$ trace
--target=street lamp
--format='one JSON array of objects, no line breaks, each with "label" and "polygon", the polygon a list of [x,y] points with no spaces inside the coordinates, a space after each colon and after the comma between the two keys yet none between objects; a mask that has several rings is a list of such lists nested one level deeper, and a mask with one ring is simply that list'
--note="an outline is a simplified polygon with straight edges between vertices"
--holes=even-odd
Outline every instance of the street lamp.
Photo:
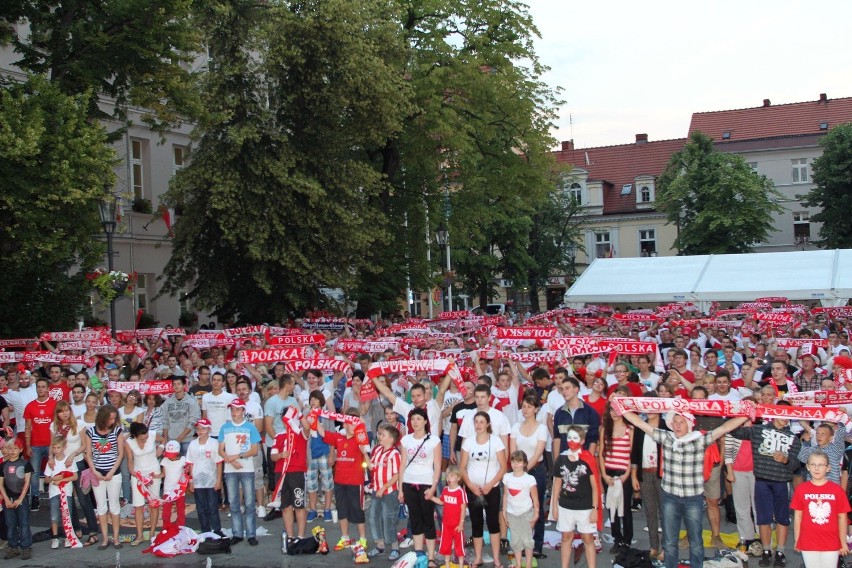
[{"label": "street lamp", "polygon": [[570,242],[568,246],[568,255],[569,267],[568,282],[568,286],[572,285],[576,277],[576,258],[577,246],[575,242]]},{"label": "street lamp", "polygon": [[445,223],[442,221],[436,232],[436,238],[437,244],[441,247],[442,263],[445,266],[447,274],[447,311],[452,311],[452,285],[449,280],[451,269],[451,262],[449,244],[449,233]]},{"label": "street lamp", "polygon": [[[116,229],[116,210],[117,204],[115,196],[109,195],[99,202],[99,215],[102,226],[107,238],[107,251],[108,271],[112,272],[114,268],[113,259],[114,259],[113,236]],[[110,301],[110,326],[114,337],[115,334],[115,297]]]}]

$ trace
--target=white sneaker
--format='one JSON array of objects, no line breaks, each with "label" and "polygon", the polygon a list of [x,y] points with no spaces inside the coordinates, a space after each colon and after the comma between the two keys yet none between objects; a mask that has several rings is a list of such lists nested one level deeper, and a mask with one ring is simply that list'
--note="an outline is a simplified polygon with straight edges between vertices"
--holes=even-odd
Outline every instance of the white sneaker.
[{"label": "white sneaker", "polygon": [[256,513],[258,518],[263,518],[267,515],[267,511],[265,507],[259,504],[256,508]]},{"label": "white sneaker", "polygon": [[402,548],[410,548],[413,544],[413,539],[409,537],[400,542],[399,547]]},{"label": "white sneaker", "polygon": [[279,509],[280,507],[280,501],[273,501],[268,503],[267,508],[270,510],[275,509]]},{"label": "white sneaker", "polygon": [[51,542],[51,549],[58,549],[59,547],[59,539],[57,538],[53,538]]}]

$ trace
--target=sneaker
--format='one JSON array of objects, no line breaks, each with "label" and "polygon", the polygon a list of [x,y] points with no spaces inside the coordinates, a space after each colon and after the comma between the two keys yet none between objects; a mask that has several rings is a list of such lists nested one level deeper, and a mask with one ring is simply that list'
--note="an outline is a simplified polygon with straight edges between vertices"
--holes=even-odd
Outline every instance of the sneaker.
[{"label": "sneaker", "polygon": [[307,518],[307,522],[311,522],[315,521],[318,517],[317,511],[315,510],[310,510],[308,513]]},{"label": "sneaker", "polygon": [[330,509],[325,509],[323,513],[323,518],[324,522],[333,522],[333,520],[332,513]]},{"label": "sneaker", "polygon": [[767,567],[771,565],[773,560],[772,556],[772,552],[769,550],[764,550],[761,557],[759,561],[759,565],[763,567]]},{"label": "sneaker", "polygon": [[257,546],[259,543],[256,537],[249,537],[247,540],[248,544],[252,546]]},{"label": "sneaker", "polygon": [[232,537],[230,540],[230,545],[233,545],[231,546],[238,544],[244,540],[243,537]]},{"label": "sneaker", "polygon": [[31,547],[26,549],[22,549],[21,552],[21,559],[24,560],[30,560],[32,557],[32,551]]},{"label": "sneaker", "polygon": [[269,510],[276,509],[280,509],[280,501],[272,501],[267,504],[267,509]]},{"label": "sneaker", "polygon": [[400,548],[410,548],[413,544],[413,539],[409,537],[408,537],[404,539],[399,543]]},{"label": "sneaker", "polygon": [[20,555],[20,550],[15,548],[9,547],[6,551],[4,557],[4,559],[11,559],[16,557]]},{"label": "sneaker", "polygon": [[51,541],[51,549],[58,549],[59,547],[59,539],[57,538],[53,538]]},{"label": "sneaker", "polygon": [[262,505],[258,505],[256,508],[256,513],[257,517],[262,519],[266,517],[267,513],[267,508]]},{"label": "sneaker", "polygon": [[728,549],[727,545],[722,541],[719,535],[712,535],[711,538],[710,547],[719,550]]},{"label": "sneaker", "polygon": [[334,547],[334,551],[339,551],[351,546],[353,542],[350,538],[342,537],[340,539]]},{"label": "sneaker", "polygon": [[367,548],[367,539],[365,538],[361,538],[359,539],[358,539],[357,543],[361,545],[361,546],[366,552]]},{"label": "sneaker", "polygon": [[31,499],[31,512],[38,512],[40,509],[40,498],[37,496],[33,496]]},{"label": "sneaker", "polygon": [[786,558],[783,552],[776,552],[774,562],[773,564],[774,568],[785,568],[786,564]]},{"label": "sneaker", "polygon": [[373,558],[377,556],[381,555],[385,553],[385,549],[383,548],[379,548],[375,547],[372,549],[367,553],[368,557]]},{"label": "sneaker", "polygon": [[388,558],[388,560],[393,562],[394,561],[398,560],[400,557],[400,551],[396,549],[394,549],[390,551]]},{"label": "sneaker", "polygon": [[688,538],[685,537],[679,540],[679,549],[681,550],[685,550],[689,549],[689,543]]}]

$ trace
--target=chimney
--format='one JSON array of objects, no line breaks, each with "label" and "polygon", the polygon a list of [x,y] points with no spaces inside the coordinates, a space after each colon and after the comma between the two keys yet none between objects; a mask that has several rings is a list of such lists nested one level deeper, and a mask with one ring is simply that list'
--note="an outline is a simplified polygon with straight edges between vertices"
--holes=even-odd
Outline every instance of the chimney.
[{"label": "chimney", "polygon": [[648,142],[648,135],[645,133],[640,133],[635,135],[635,140],[636,144],[643,144]]},{"label": "chimney", "polygon": [[562,151],[573,151],[574,149],[574,141],[572,140],[567,140],[569,141],[564,141],[561,143],[562,147]]},{"label": "chimney", "polygon": [[763,107],[767,107],[771,106],[771,102],[770,99],[764,99],[763,102]]},{"label": "chimney", "polygon": [[821,93],[819,97],[819,102],[823,102],[823,103],[827,102],[827,94],[825,93]]}]

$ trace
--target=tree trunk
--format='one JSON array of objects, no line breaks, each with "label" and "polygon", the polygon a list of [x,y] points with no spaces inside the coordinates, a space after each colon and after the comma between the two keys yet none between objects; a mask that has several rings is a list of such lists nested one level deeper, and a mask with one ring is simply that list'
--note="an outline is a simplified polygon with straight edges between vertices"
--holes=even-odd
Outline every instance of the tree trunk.
[{"label": "tree trunk", "polygon": [[532,283],[529,287],[529,295],[530,311],[532,314],[536,314],[540,312],[539,297],[539,287]]}]

